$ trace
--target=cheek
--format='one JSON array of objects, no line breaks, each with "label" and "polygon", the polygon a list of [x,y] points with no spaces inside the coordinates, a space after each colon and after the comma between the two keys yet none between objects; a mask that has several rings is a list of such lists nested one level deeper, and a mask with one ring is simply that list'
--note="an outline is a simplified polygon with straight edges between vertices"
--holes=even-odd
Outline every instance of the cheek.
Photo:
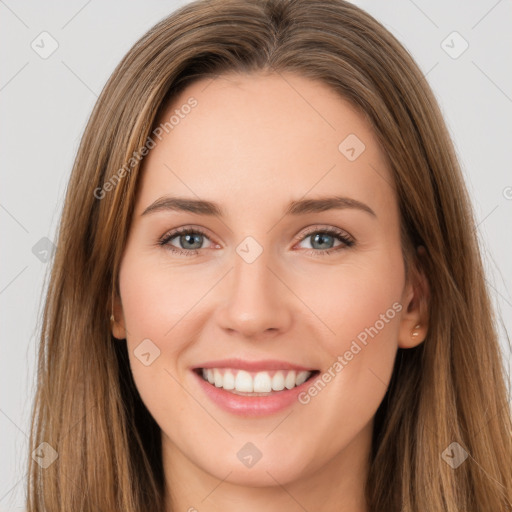
[{"label": "cheek", "polygon": [[[324,308],[321,307],[322,300],[318,294],[314,295],[316,307],[323,313],[322,319],[334,333],[322,337],[322,347],[325,357],[320,379],[314,382],[299,399],[300,403],[309,411],[309,415],[315,418],[317,428],[327,436],[337,440],[333,443],[340,447],[359,431],[373,417],[385,394],[392,372],[396,352],[400,313],[403,307],[400,302],[404,277],[401,252],[395,251],[392,257],[378,257],[371,265],[345,266],[335,278],[331,278],[325,291]],[[339,424],[343,424],[343,436],[339,431]]]},{"label": "cheek", "polygon": [[119,280],[128,349],[132,371],[137,386],[143,397],[147,394],[147,399],[151,402],[156,386],[172,387],[172,380],[164,370],[174,372],[175,361],[186,344],[188,339],[176,335],[182,326],[180,322],[186,315],[192,304],[193,296],[197,297],[197,293],[180,283],[179,274],[149,261],[137,258],[128,253],[121,265]]},{"label": "cheek", "polygon": [[355,264],[340,265],[336,272],[328,269],[324,277],[315,275],[315,287],[311,281],[307,286],[303,280],[298,294],[305,297],[309,308],[322,321],[326,335],[322,339],[322,349],[333,359],[351,348],[352,341],[358,340],[362,346],[367,342],[366,348],[370,348],[369,340],[379,340],[371,350],[365,350],[367,358],[375,352],[377,358],[379,352],[396,344],[401,306],[400,302],[404,284],[404,273],[401,252],[393,250],[389,255],[382,253]]},{"label": "cheek", "polygon": [[[120,271],[120,286],[125,324],[132,341],[147,338],[160,340],[160,343],[173,338],[173,330],[182,319],[190,317],[189,311],[197,301],[208,289],[207,284],[203,281],[194,282],[191,278],[191,272],[184,272],[149,261],[139,262],[135,260],[126,260]],[[173,339],[173,346],[180,340]]]}]

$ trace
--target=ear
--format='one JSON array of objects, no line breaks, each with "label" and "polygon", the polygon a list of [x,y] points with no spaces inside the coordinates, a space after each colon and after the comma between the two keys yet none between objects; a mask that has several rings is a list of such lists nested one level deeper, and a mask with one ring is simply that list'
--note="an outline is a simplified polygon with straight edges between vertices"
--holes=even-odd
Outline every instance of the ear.
[{"label": "ear", "polygon": [[112,334],[116,339],[123,340],[126,338],[126,332],[124,316],[121,300],[118,294],[116,292],[113,302],[111,322],[111,328]]},{"label": "ear", "polygon": [[430,293],[428,281],[421,266],[421,260],[426,254],[424,246],[419,246],[416,253],[402,297],[403,310],[401,316],[398,338],[398,346],[401,348],[412,348],[417,346],[425,340],[428,329],[428,321],[429,301]]}]

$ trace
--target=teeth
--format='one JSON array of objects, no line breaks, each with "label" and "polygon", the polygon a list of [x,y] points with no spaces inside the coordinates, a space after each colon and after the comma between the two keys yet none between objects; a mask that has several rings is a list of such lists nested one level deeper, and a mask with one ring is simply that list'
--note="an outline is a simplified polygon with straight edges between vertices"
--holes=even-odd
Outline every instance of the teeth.
[{"label": "teeth", "polygon": [[214,369],[214,373],[213,371],[214,377],[214,385],[217,387],[222,387],[223,385],[223,379],[222,375],[218,369]]},{"label": "teeth", "polygon": [[253,392],[253,380],[250,374],[246,371],[240,370],[237,374],[235,381],[235,390],[243,392]]},{"label": "teeth", "polygon": [[221,387],[226,390],[231,390],[246,393],[269,393],[272,391],[280,391],[284,389],[291,389],[302,384],[311,376],[312,372],[308,371],[282,370],[271,372],[264,371],[252,373],[242,370],[213,368],[215,369],[202,369],[202,378],[217,387]]},{"label": "teeth", "polygon": [[272,385],[271,387],[272,382],[271,378],[269,374],[265,372],[258,372],[254,378],[253,387],[254,387],[253,392],[270,392],[272,389]]},{"label": "teeth", "polygon": [[235,389],[235,378],[232,372],[228,370],[224,374],[223,379],[223,383],[222,387],[226,390],[231,390]]},{"label": "teeth", "polygon": [[272,379],[272,389],[276,391],[280,391],[284,389],[285,385],[285,380],[283,372],[279,371],[274,374],[274,375]]},{"label": "teeth", "polygon": [[287,389],[291,389],[296,386],[295,385],[296,375],[295,371],[291,371],[286,375],[285,382],[285,386]]},{"label": "teeth", "polygon": [[310,374],[310,372],[304,371],[297,373],[295,385],[298,386],[302,384],[302,383],[306,381]]}]

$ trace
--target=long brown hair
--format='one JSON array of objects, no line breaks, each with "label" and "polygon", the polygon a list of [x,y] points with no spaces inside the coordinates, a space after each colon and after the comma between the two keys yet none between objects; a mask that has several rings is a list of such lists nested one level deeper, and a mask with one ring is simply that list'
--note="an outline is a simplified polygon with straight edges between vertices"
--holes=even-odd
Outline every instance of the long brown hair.
[{"label": "long brown hair", "polygon": [[[430,286],[429,329],[425,342],[413,349],[399,349],[389,389],[376,415],[366,494],[370,511],[446,512],[499,512],[512,508],[512,428],[504,367],[476,236],[473,214],[452,144],[434,96],[421,72],[407,51],[381,24],[359,8],[342,0],[214,0],[191,2],[157,24],[136,43],[113,72],[94,108],[79,147],[68,188],[44,311],[30,446],[31,452],[46,441],[59,455],[46,469],[29,458],[28,511],[155,511],[164,509],[164,482],[159,428],[143,404],[132,380],[125,343],[112,338],[109,321],[113,293],[118,293],[117,274],[131,220],[144,147],[164,106],[179,92],[194,80],[227,72],[293,72],[329,85],[362,112],[371,124],[389,162],[397,192],[401,214],[405,262],[409,265],[415,257],[411,248],[421,245],[427,250],[420,264]],[[443,455],[454,441],[470,455],[459,467],[453,468]]]}]

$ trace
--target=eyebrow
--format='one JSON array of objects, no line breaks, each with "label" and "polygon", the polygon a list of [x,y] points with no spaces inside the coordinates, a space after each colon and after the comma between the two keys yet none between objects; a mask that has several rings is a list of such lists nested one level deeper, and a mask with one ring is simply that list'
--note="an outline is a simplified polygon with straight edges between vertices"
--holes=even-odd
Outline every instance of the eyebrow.
[{"label": "eyebrow", "polygon": [[[367,213],[376,218],[377,216],[374,211],[366,204],[351,198],[339,196],[329,196],[312,199],[293,200],[287,206],[284,211],[284,215],[301,215],[311,213],[317,213],[335,209],[356,209]],[[163,196],[159,198],[150,205],[142,212],[141,217],[152,212],[169,210],[187,212],[202,215],[224,217],[224,211],[218,204],[210,201],[204,200],[180,197]]]}]

